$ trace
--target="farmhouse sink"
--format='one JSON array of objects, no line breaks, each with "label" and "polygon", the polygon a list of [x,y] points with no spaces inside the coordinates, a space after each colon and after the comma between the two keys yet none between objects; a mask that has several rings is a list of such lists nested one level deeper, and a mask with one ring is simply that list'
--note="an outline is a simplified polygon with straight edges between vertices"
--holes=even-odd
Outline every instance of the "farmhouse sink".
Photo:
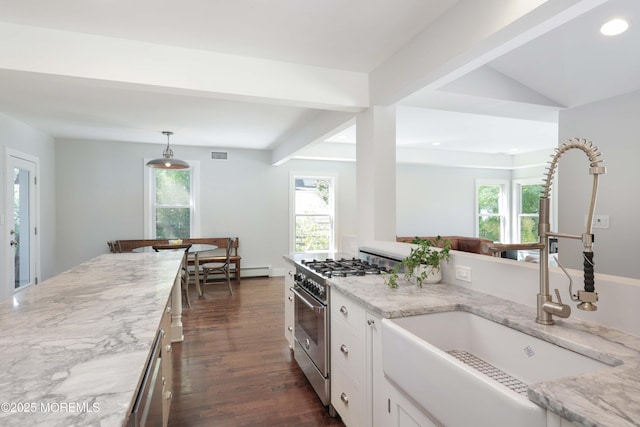
[{"label": "farmhouse sink", "polygon": [[580,374],[608,367],[608,365],[468,312],[451,311],[392,319],[382,319],[383,368],[387,378],[400,390],[407,394],[430,416],[447,427],[512,425],[522,427],[546,426],[546,411],[527,398],[527,385]]}]

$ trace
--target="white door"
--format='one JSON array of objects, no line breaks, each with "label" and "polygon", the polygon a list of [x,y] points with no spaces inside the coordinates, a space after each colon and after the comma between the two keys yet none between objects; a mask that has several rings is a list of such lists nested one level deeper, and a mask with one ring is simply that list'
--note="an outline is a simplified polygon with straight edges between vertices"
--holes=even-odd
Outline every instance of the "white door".
[{"label": "white door", "polygon": [[5,226],[6,244],[4,253],[7,254],[5,261],[6,269],[6,288],[2,290],[5,297],[37,282],[38,246],[37,234],[38,200],[36,187],[38,163],[36,158],[7,149],[5,157],[6,161],[6,169],[5,186],[6,201]]}]

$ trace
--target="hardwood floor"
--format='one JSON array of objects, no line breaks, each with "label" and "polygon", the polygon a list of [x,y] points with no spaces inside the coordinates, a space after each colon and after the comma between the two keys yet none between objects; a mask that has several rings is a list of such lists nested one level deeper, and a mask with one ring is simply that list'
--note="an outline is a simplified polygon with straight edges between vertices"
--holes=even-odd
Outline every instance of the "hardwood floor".
[{"label": "hardwood floor", "polygon": [[344,426],[338,418],[332,418],[314,392],[296,363],[284,337],[284,298],[283,294],[284,278],[267,278],[243,279],[241,285],[233,284],[234,295],[230,296],[225,283],[207,286],[205,299],[199,298],[193,286],[190,293],[192,309],[184,305],[183,320],[185,342],[174,344],[174,391],[169,420],[169,427],[224,426],[292,426],[301,427],[324,426]]}]

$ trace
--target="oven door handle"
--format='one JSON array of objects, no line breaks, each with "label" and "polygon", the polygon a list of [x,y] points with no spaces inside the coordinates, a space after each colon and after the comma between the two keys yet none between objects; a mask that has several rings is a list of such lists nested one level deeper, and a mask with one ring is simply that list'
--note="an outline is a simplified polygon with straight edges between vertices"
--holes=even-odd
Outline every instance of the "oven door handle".
[{"label": "oven door handle", "polygon": [[311,309],[318,312],[320,314],[321,314],[325,311],[325,307],[323,306],[318,306],[311,303],[307,300],[305,296],[304,296],[298,291],[294,288],[293,287],[289,289],[297,296]]}]

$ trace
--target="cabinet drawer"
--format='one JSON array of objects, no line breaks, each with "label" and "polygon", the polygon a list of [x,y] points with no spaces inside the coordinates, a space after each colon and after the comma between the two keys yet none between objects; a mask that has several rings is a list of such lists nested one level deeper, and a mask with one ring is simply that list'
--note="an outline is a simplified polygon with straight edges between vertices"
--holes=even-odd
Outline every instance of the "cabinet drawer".
[{"label": "cabinet drawer", "polygon": [[364,341],[354,332],[352,328],[346,327],[334,327],[332,330],[331,343],[332,366],[337,366],[347,373],[359,384],[364,384],[364,368],[365,364],[364,345]]},{"label": "cabinet drawer", "polygon": [[348,374],[338,367],[332,371],[331,396],[331,401],[334,407],[339,414],[346,426],[351,427],[364,426],[364,404],[363,389],[351,379]]},{"label": "cabinet drawer", "polygon": [[336,291],[330,292],[332,317],[330,321],[342,321],[354,328],[357,331],[361,331],[363,327],[365,319],[365,310],[360,305]]}]

